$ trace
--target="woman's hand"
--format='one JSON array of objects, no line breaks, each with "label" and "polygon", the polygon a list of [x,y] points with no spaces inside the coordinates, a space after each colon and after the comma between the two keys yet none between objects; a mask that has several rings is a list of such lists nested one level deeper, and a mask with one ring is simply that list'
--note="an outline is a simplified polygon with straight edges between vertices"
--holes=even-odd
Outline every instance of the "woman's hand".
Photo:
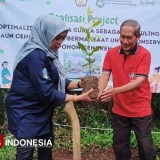
[{"label": "woman's hand", "polygon": [[90,90],[82,94],[78,95],[77,94],[76,101],[89,102],[94,101],[94,100],[90,98],[90,93],[94,92],[93,91],[93,89],[90,89]]},{"label": "woman's hand", "polygon": [[82,94],[78,95],[74,94],[75,95],[67,94],[66,97],[65,102],[73,101],[74,102],[80,102],[78,101],[87,102],[95,101],[95,99],[91,99],[90,97],[90,93],[94,92],[93,91],[93,88],[88,91]]}]

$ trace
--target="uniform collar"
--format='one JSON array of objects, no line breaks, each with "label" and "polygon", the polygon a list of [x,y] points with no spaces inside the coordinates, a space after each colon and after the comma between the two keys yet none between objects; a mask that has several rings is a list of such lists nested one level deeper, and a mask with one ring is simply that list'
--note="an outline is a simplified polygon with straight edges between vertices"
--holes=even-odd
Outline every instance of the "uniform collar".
[{"label": "uniform collar", "polygon": [[[131,55],[135,54],[138,48],[138,44],[136,44],[134,48],[130,51],[129,55]],[[125,53],[122,47],[120,47],[120,49],[119,53],[121,54],[125,54]]]}]

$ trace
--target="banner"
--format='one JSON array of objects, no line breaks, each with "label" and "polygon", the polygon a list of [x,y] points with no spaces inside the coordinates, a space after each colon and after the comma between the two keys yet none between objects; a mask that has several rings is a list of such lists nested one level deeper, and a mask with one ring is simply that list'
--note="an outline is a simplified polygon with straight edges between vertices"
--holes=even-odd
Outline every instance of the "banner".
[{"label": "banner", "polygon": [[[86,55],[79,49],[77,43],[80,42],[86,45],[89,50],[96,46],[102,46],[102,49],[94,54],[95,61],[92,65],[92,75],[98,76],[101,74],[104,57],[106,52],[113,47],[119,45],[119,29],[122,22],[128,19],[135,19],[140,23],[142,36],[139,42],[142,45],[150,51],[152,56],[152,63],[149,78],[151,85],[151,89],[153,93],[160,93],[160,21],[160,1],[158,0],[117,0],[46,0],[0,0],[0,16],[1,14],[0,23],[0,87],[5,88],[10,87],[13,71],[13,62],[18,51],[22,45],[29,37],[31,28],[38,16],[45,14],[51,14],[60,17],[70,29],[67,37],[59,51],[60,60],[66,71],[66,76],[70,79],[88,75],[88,68],[84,64],[86,63],[85,59]],[[90,23],[94,20],[101,19],[102,23],[96,28],[91,31],[94,38],[94,41],[88,47],[84,31],[80,27]],[[87,18],[86,13],[88,6],[93,10],[93,15]],[[110,80],[110,85],[112,85],[112,80]]]}]

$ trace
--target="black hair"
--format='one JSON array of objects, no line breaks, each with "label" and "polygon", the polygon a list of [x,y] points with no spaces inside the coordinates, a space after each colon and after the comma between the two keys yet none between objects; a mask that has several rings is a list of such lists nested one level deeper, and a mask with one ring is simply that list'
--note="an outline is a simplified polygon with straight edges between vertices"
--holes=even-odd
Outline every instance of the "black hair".
[{"label": "black hair", "polygon": [[140,29],[141,29],[140,25],[136,20],[130,19],[125,21],[121,24],[120,29],[121,32],[121,28],[124,26],[130,26],[134,28],[135,30],[134,34],[137,36],[140,34]]}]

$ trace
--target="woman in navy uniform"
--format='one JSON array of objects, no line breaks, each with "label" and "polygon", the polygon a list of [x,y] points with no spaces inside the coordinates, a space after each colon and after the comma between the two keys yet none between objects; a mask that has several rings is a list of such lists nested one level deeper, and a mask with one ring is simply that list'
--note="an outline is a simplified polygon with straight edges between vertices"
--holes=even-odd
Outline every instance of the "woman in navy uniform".
[{"label": "woman in navy uniform", "polygon": [[[80,101],[89,102],[93,100],[89,98],[89,94],[93,91],[92,89],[87,92],[77,96],[64,93],[68,90],[80,87],[81,83],[76,82],[72,82],[65,78],[63,66],[60,63],[58,56],[58,50],[68,33],[68,29],[64,23],[57,17],[52,15],[48,15],[46,16],[40,16],[35,22],[31,30],[30,38],[21,48],[16,57],[14,65],[13,81],[7,97],[6,103],[7,109],[8,123],[8,127],[10,131],[17,139],[22,140],[28,140],[34,139],[41,140],[51,140],[53,145],[52,123],[52,119],[53,111],[56,106],[60,105],[64,102],[73,101]],[[19,160],[32,160],[33,156],[34,146],[24,147],[20,144],[17,148],[16,159]],[[51,147],[38,147],[38,160],[52,160],[52,144]]]}]

